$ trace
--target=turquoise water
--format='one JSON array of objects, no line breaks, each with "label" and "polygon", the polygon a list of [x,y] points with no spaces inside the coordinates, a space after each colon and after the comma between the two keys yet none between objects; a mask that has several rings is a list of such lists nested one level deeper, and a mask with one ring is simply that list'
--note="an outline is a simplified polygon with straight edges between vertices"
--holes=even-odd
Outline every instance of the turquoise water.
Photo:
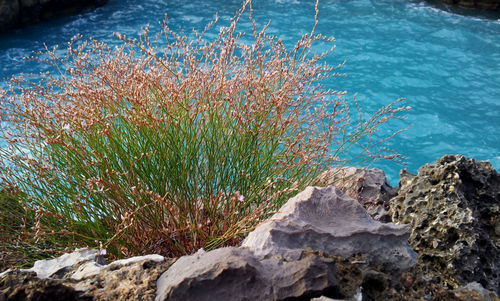
[{"label": "turquoise water", "polygon": [[[407,104],[414,108],[407,114],[408,122],[397,125],[414,124],[412,128],[391,141],[391,147],[408,157],[408,168],[412,173],[425,163],[430,163],[445,154],[458,153],[481,160],[489,160],[498,170],[500,162],[500,21],[490,16],[471,15],[467,16],[441,10],[423,2],[407,0],[320,0],[320,21],[318,32],[336,37],[337,48],[329,60],[330,64],[346,63],[342,71],[348,75],[343,78],[337,78],[327,83],[327,87],[349,92],[348,99],[357,93],[357,100],[366,112],[374,112],[380,105],[389,103],[401,97],[407,97]],[[171,28],[200,29],[218,13],[223,26],[240,6],[241,1],[197,0],[190,1],[168,0],[110,0],[108,4],[95,10],[39,24],[0,36],[0,79],[23,73],[37,73],[45,70],[45,66],[26,62],[22,59],[43,48],[43,42],[51,47],[57,44],[64,48],[69,39],[77,33],[113,44],[119,43],[111,34],[118,31],[132,37],[138,35],[142,26],[151,23],[153,31],[159,28],[158,23],[167,12]],[[272,19],[269,32],[291,42],[310,31],[313,21],[313,1],[287,0],[254,0],[254,14],[261,25]],[[392,184],[397,184],[399,171],[403,167],[391,162],[380,162],[374,165],[385,170]],[[390,132],[396,128],[384,128],[383,131]],[[246,20],[241,28],[249,27]]]}]

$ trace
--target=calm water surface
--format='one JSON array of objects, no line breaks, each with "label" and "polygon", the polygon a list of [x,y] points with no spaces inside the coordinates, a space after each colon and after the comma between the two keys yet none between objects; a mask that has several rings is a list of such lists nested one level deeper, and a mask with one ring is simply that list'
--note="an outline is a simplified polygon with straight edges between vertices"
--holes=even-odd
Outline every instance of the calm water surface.
[{"label": "calm water surface", "polygon": [[[483,16],[465,16],[437,9],[423,2],[407,0],[330,0],[320,2],[320,21],[318,32],[336,37],[337,48],[329,60],[332,65],[347,61],[342,71],[348,75],[343,78],[337,78],[327,83],[327,87],[339,90],[348,90],[348,99],[358,92],[357,99],[366,112],[374,112],[380,105],[389,103],[401,97],[407,97],[407,104],[413,108],[408,114],[407,124],[414,124],[411,129],[392,140],[391,147],[409,157],[407,169],[414,172],[423,164],[433,162],[444,154],[457,153],[483,160],[489,160],[498,169],[500,165],[500,20]],[[0,86],[4,85],[3,79],[15,75],[45,71],[45,67],[35,63],[27,63],[22,58],[42,49],[45,42],[49,47],[57,45],[64,49],[68,40],[78,33],[112,44],[120,44],[111,34],[118,31],[132,37],[139,35],[141,27],[151,23],[153,32],[159,28],[158,22],[168,13],[171,28],[202,29],[218,12],[223,26],[240,6],[241,1],[200,0],[187,1],[169,0],[110,0],[108,4],[96,10],[43,23],[0,36]],[[272,20],[269,32],[280,36],[289,44],[311,29],[313,12],[312,1],[288,0],[254,0],[254,13],[260,25]],[[385,170],[392,184],[397,184],[402,166],[389,162],[380,162],[374,165]],[[246,20],[239,29],[249,29]],[[384,128],[388,133],[395,128]]]}]

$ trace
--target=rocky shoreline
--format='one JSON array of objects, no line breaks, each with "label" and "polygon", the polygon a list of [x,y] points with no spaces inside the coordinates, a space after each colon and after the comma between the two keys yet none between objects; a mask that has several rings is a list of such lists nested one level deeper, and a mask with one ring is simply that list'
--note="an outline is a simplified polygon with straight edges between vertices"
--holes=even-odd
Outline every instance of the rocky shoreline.
[{"label": "rocky shoreline", "polygon": [[442,2],[446,4],[460,6],[460,7],[469,8],[492,11],[499,11],[500,13],[500,0],[439,0]]},{"label": "rocky shoreline", "polygon": [[[420,168],[417,176],[402,170],[399,190],[389,187],[382,170],[346,168],[325,172],[318,180],[318,186],[310,187],[289,200],[273,217],[259,225],[239,247],[228,247],[206,252],[201,250],[194,254],[177,258],[165,258],[159,255],[150,255],[114,261],[107,265],[95,262],[97,250],[81,249],[54,259],[37,261],[33,268],[8,270],[0,274],[0,300],[293,300],[499,300],[500,246],[500,174],[487,162],[481,162],[458,155],[449,155]],[[354,180],[355,186],[345,187],[340,180],[348,177]]]},{"label": "rocky shoreline", "polygon": [[[58,16],[76,13],[84,9],[97,7],[105,4],[108,0],[0,0],[0,33],[4,32],[41,21],[53,18]],[[493,11],[500,12],[500,0],[428,0],[431,2],[436,2],[465,8],[469,8],[487,11]]]},{"label": "rocky shoreline", "polygon": [[44,20],[50,19],[58,16],[76,13],[85,9],[97,7],[105,4],[108,0],[0,0],[0,33]]}]

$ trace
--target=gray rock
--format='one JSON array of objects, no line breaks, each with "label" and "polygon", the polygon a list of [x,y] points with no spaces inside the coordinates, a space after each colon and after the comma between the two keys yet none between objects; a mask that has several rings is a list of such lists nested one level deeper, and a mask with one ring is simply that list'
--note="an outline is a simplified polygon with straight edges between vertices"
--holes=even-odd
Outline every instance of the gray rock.
[{"label": "gray rock", "polygon": [[125,259],[117,260],[109,264],[109,268],[114,268],[118,266],[124,266],[138,263],[146,261],[163,262],[166,258],[162,256],[157,254],[149,254],[151,255],[140,256],[136,256]]},{"label": "gray rock", "polygon": [[84,263],[80,265],[74,270],[68,273],[65,277],[73,279],[78,281],[87,278],[93,277],[101,273],[106,270],[110,270],[112,271],[120,269],[126,266],[130,266],[136,264],[141,264],[145,262],[153,262],[162,263],[165,259],[163,256],[155,254],[151,254],[153,255],[137,256],[126,259],[117,260],[112,262],[108,265],[102,265],[93,261],[89,261]]},{"label": "gray rock", "polygon": [[273,258],[260,261],[248,250],[233,247],[229,247],[206,252],[200,251],[193,255],[182,257],[174,264],[158,279],[156,300],[282,300],[296,298],[312,298],[326,292],[333,295],[338,284],[335,265],[331,259],[320,258],[311,254],[294,262],[286,262]]},{"label": "gray rock", "polygon": [[31,271],[36,273],[37,277],[42,279],[51,277],[52,278],[61,278],[72,268],[76,265],[82,262],[95,260],[95,256],[98,252],[97,250],[82,248],[83,249],[78,249],[71,253],[67,253],[57,258],[48,260],[40,260],[36,261],[31,269],[27,269],[26,271]]},{"label": "gray rock", "polygon": [[271,284],[271,289],[273,293],[271,300],[286,300],[296,298],[308,298],[322,295],[324,292],[337,297],[341,296],[338,287],[339,282],[335,262],[331,259],[318,257],[312,254],[307,254],[297,261],[287,262],[274,258],[266,259],[261,262],[263,266],[262,273],[266,275],[267,282]]},{"label": "gray rock", "polygon": [[115,261],[105,266],[98,265],[94,262],[88,262],[81,265],[72,273],[68,273],[66,279],[62,282],[78,291],[85,292],[86,295],[91,296],[96,300],[154,300],[156,293],[156,286],[157,280],[167,269],[172,264],[173,260],[168,260],[159,255],[145,255]]},{"label": "gray rock", "polygon": [[342,192],[350,197],[359,201],[374,219],[386,222],[390,222],[386,209],[388,200],[397,195],[397,189],[390,186],[385,175],[384,171],[376,168],[369,169],[365,167],[364,168],[348,167],[339,167],[323,172],[316,180],[315,185],[323,187],[332,186],[339,188]]},{"label": "gray rock", "polygon": [[84,301],[82,300],[89,301],[93,299],[86,296],[72,288],[63,284],[61,280],[53,279],[39,279],[34,272],[15,270],[11,270],[4,277],[0,279],[0,300],[3,295],[4,300],[23,300],[36,301],[40,300],[63,301]]},{"label": "gray rock", "polygon": [[86,278],[92,277],[99,274],[102,270],[103,266],[99,264],[94,261],[87,261],[78,266],[75,270],[69,272],[64,276],[66,277],[75,280],[79,281]]},{"label": "gray rock", "polygon": [[479,283],[475,282],[471,282],[461,288],[461,290],[472,291],[474,291],[481,295],[484,301],[491,301],[493,296],[491,296],[492,292],[487,290]]},{"label": "gray rock", "polygon": [[[26,270],[8,270],[0,274],[0,282],[8,293],[7,300],[17,300],[22,292],[36,296],[26,300],[153,300],[156,294],[156,282],[160,275],[172,264],[173,260],[167,260],[163,256],[154,254],[153,255],[139,256],[114,261],[107,265],[101,265],[95,262],[95,256],[98,252],[97,250],[79,249],[54,259],[37,261],[32,269]],[[38,295],[43,296],[50,296],[45,299],[36,299]],[[21,287],[21,292],[16,292],[16,286]],[[61,298],[55,297],[60,290]],[[72,294],[70,298],[68,294]]]},{"label": "gray rock", "polygon": [[271,293],[270,287],[259,272],[262,267],[261,263],[248,251],[235,248],[222,248],[207,252],[201,250],[190,256],[184,256],[180,258],[158,279],[157,286],[157,300],[228,300],[233,296],[237,296],[241,294],[249,300],[256,299],[260,296],[264,299],[269,297]]},{"label": "gray rock", "polygon": [[362,206],[355,200],[345,195],[339,190],[333,187],[322,188],[314,187],[309,187],[290,200],[273,216],[267,221],[259,225],[244,241],[241,245],[252,251],[258,256],[263,258],[275,255],[280,256],[288,260],[297,260],[304,249],[311,248],[312,250],[345,257],[360,253],[371,263],[382,264],[390,270],[398,271],[407,269],[413,265],[416,259],[416,255],[407,243],[410,227],[405,225],[386,224],[373,220]]},{"label": "gray rock", "polygon": [[423,277],[436,281],[442,286],[457,288],[470,282],[479,282],[487,289],[500,293],[500,234],[497,230],[500,225],[500,176],[489,162],[479,162],[460,155],[447,155],[433,163],[420,168],[417,176],[404,172],[401,177],[399,195],[390,201],[390,211],[393,221],[413,224],[409,242],[419,255],[417,266]]},{"label": "gray rock", "polygon": [[390,186],[385,175],[384,171],[377,168],[370,169],[365,167],[364,168],[348,167],[339,167],[323,172],[317,179],[317,186],[335,186],[351,197],[361,202],[373,202],[384,201],[389,199],[396,194],[395,189]]}]

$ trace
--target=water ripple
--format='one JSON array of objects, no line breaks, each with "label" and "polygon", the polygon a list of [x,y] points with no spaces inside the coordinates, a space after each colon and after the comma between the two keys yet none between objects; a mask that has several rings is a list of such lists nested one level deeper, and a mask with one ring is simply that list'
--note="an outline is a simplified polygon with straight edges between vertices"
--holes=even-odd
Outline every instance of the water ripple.
[{"label": "water ripple", "polygon": [[[327,82],[329,88],[349,91],[348,99],[357,91],[359,100],[367,112],[373,112],[382,104],[387,104],[400,97],[407,97],[407,104],[414,108],[408,115],[408,124],[415,124],[410,130],[391,142],[392,147],[409,157],[408,167],[413,173],[419,167],[449,153],[460,153],[483,160],[490,160],[496,167],[500,167],[500,80],[500,20],[478,15],[466,16],[435,8],[422,1],[402,0],[355,0],[347,1],[329,0],[320,2],[320,16],[319,32],[337,37],[337,49],[329,60],[332,65],[347,61],[343,70],[348,76]],[[170,0],[145,0],[140,2],[129,0],[110,0],[108,4],[95,10],[27,27],[8,34],[0,35],[0,79],[23,73],[38,73],[47,69],[39,64],[26,62],[22,59],[43,48],[43,42],[51,47],[57,44],[62,47],[77,33],[113,44],[119,43],[111,34],[118,31],[135,38],[143,27],[150,23],[152,32],[159,30],[159,23],[167,13],[172,29],[182,26],[188,33],[192,27],[199,31],[218,13],[221,18],[221,25],[227,25],[230,18],[239,7],[241,1],[196,0],[192,1]],[[270,1],[254,0],[254,15],[260,27],[272,19],[269,33],[281,36],[288,45],[312,28],[314,11],[312,1],[300,0],[286,1],[278,0]],[[393,184],[397,183],[400,166],[388,162],[375,165],[386,170]],[[244,30],[251,28],[247,18],[243,18],[241,24]],[[217,29],[207,37],[215,37]],[[391,132],[390,128],[381,132]]]}]

